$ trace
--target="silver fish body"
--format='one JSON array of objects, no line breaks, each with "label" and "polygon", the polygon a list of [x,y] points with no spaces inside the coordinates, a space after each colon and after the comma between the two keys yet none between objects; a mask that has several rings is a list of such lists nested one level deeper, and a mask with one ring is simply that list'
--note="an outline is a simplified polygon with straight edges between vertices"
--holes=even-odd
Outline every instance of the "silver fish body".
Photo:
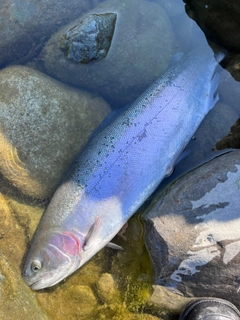
[{"label": "silver fish body", "polygon": [[211,49],[207,48],[203,50],[194,50],[177,63],[173,65],[126,110],[110,124],[91,140],[76,161],[70,173],[56,192],[42,218],[33,238],[23,271],[23,276],[27,284],[36,290],[54,285],[72,273],[86,262],[109,242],[119,231],[127,221],[153,192],[166,175],[170,173],[175,163],[208,111],[214,106],[218,98],[215,94],[219,79],[215,69],[218,64]]}]

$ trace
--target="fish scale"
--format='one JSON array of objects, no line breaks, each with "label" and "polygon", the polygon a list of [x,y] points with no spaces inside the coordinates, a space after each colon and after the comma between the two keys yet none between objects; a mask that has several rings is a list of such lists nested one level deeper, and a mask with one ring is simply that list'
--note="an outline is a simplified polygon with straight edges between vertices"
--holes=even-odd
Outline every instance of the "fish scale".
[{"label": "fish scale", "polygon": [[[116,118],[104,129],[91,139],[88,144],[78,157],[71,171],[56,192],[42,218],[33,238],[23,271],[23,276],[27,284],[37,290],[54,285],[79,268],[101,249],[110,242],[128,220],[152,193],[164,178],[171,172],[174,165],[201,122],[210,109],[214,106],[218,98],[215,94],[219,79],[215,71],[218,64],[210,47],[202,48],[198,47],[187,55],[180,61],[174,64],[129,107]],[[66,249],[67,243],[72,245],[77,242],[78,250],[74,248]],[[55,250],[51,250],[51,241],[55,240]],[[53,255],[57,249],[58,257]],[[224,55],[219,54],[218,61]]]}]

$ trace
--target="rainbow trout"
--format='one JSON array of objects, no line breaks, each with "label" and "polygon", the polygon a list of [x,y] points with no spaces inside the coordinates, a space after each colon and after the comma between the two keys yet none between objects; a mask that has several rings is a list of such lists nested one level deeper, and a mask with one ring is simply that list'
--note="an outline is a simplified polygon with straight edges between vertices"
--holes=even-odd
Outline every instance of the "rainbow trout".
[{"label": "rainbow trout", "polygon": [[[219,77],[215,70],[218,64],[211,49],[207,48],[203,50],[194,50],[172,66],[134,102],[104,129],[91,139],[85,149],[79,155],[71,171],[55,193],[36,230],[23,270],[24,281],[35,290],[41,289],[55,285],[79,268],[111,241],[127,221],[153,192],[164,178],[173,170],[174,165],[201,122],[210,109],[214,106],[219,97],[215,93],[219,81]],[[223,57],[219,53],[217,61]]]}]

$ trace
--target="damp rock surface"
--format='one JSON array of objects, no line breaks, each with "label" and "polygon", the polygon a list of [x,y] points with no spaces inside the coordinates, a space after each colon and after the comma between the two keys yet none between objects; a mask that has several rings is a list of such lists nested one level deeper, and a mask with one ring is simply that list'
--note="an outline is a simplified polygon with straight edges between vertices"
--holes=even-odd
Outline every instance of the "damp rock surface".
[{"label": "damp rock surface", "polygon": [[91,14],[85,17],[77,24],[73,27],[67,30],[65,34],[61,38],[59,46],[64,51],[67,58],[73,61],[81,63],[87,63],[92,60],[102,59],[106,56],[110,47],[114,31],[117,14],[113,13],[107,13],[105,14]]},{"label": "damp rock surface", "polygon": [[240,201],[240,151],[233,151],[215,159],[190,172],[175,182],[163,193],[153,200],[154,205],[144,218],[146,231],[146,243],[153,263],[155,274],[155,283],[162,285],[174,292],[182,294],[188,297],[199,296],[215,296],[230,300],[239,307],[239,290],[240,286],[239,275],[240,247],[239,235],[240,219],[239,209]]},{"label": "damp rock surface", "polygon": [[37,199],[50,197],[70,165],[85,144],[92,133],[110,111],[108,104],[102,99],[85,92],[68,87],[31,68],[19,66],[11,66],[0,71],[0,151],[1,155],[0,162],[0,172],[9,182],[24,194]]},{"label": "damp rock surface", "polygon": [[[110,103],[113,108],[124,106],[135,99],[157,78],[166,70],[173,52],[173,33],[169,19],[166,13],[157,3],[141,0],[124,1],[112,0],[102,1],[94,10],[90,11],[63,27],[50,38],[40,55],[38,61],[38,67],[46,72],[50,75],[58,79],[75,86],[96,92],[106,99]],[[98,60],[93,60],[88,63],[77,63],[67,58],[64,51],[61,49],[62,41],[66,34],[82,21],[86,17],[93,14],[105,14],[109,12],[116,13],[117,17],[114,34],[108,54],[104,59]]]},{"label": "damp rock surface", "polygon": [[[39,210],[33,207],[31,209],[25,205],[24,210],[24,214],[21,220],[20,216],[13,214],[15,213],[11,205],[12,203],[0,193],[0,275],[0,319],[7,319],[5,320],[18,319],[20,320],[29,319],[50,320],[51,319],[40,306],[35,295],[30,288],[26,286],[21,277],[21,262],[26,246],[25,236],[28,232],[26,228],[25,235],[20,226],[24,218],[26,225],[32,226],[32,220],[27,218],[26,213],[31,211],[31,214],[35,213]],[[17,207],[15,203],[15,208]]]},{"label": "damp rock surface", "polygon": [[0,66],[10,63],[14,60],[23,63],[27,61],[38,54],[45,43],[52,33],[57,31],[59,27],[75,19],[84,12],[88,10],[99,2],[96,0],[83,0],[79,1],[73,0],[53,0],[43,1],[33,0],[29,1],[21,0],[2,0],[0,11],[1,21],[0,44]]}]

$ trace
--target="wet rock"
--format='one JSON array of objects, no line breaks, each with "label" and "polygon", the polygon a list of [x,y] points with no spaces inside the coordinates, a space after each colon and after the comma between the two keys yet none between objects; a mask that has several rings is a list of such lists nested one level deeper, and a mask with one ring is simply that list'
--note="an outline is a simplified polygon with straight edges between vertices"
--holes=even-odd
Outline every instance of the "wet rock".
[{"label": "wet rock", "polygon": [[169,320],[178,319],[178,317],[187,303],[193,299],[191,298],[187,298],[183,296],[173,293],[165,288],[165,287],[157,285],[153,285],[153,293],[150,298],[150,302],[152,303],[152,308],[154,308],[156,313],[162,318],[165,320]]},{"label": "wet rock", "polygon": [[64,51],[67,58],[76,62],[85,63],[95,59],[95,60],[104,58],[107,54],[109,50],[111,43],[114,31],[117,15],[114,13],[108,13],[104,14],[91,14],[83,18],[78,24],[71,28],[67,30],[66,34],[62,35],[59,46]]},{"label": "wet rock", "polygon": [[[103,2],[97,7],[83,16],[62,28],[50,38],[39,57],[39,62],[38,67],[43,68],[49,74],[63,81],[78,87],[88,89],[98,93],[113,104],[114,108],[118,106],[123,106],[132,101],[150,85],[167,67],[173,52],[173,35],[170,22],[166,13],[158,4],[142,0],[135,0],[124,2],[116,0],[108,0]],[[95,14],[105,14],[109,12],[117,13],[117,20],[114,35],[109,52],[106,58],[99,60],[94,60],[86,64],[77,63],[68,59],[61,48],[61,40],[68,31],[76,26],[86,15]]]},{"label": "wet rock", "polygon": [[162,194],[156,197],[152,208],[145,217],[146,237],[146,243],[155,269],[155,283],[160,284],[173,291],[189,297],[196,296],[215,296],[230,300],[239,307],[239,290],[240,286],[239,275],[240,247],[239,235],[240,219],[239,213],[240,167],[240,151],[234,151],[217,158],[187,174],[175,182]]},{"label": "wet rock", "polygon": [[117,285],[115,281],[114,280],[112,275],[107,273],[103,273],[97,283],[97,289],[98,295],[102,301],[106,303],[115,299],[119,298],[119,293],[117,289]]},{"label": "wet rock", "polygon": [[239,20],[240,8],[240,4],[238,1],[212,0],[207,2],[204,0],[184,0],[187,4],[187,10],[191,15],[191,17],[193,12],[195,19],[201,28],[207,35],[211,34],[211,38],[217,40],[218,43],[223,45],[227,49],[235,51],[240,51],[240,36],[239,38],[240,31]]},{"label": "wet rock", "polygon": [[86,142],[93,131],[100,123],[110,110],[108,105],[101,98],[93,96],[85,92],[73,89],[60,83],[33,69],[19,66],[5,68],[0,73],[0,147],[1,156],[0,161],[0,171],[4,177],[25,194],[38,199],[50,197],[69,166]]},{"label": "wet rock", "polygon": [[222,139],[216,143],[216,149],[219,150],[226,148],[240,148],[240,119],[238,119],[233,125],[231,128],[230,132]]},{"label": "wet rock", "polygon": [[0,218],[1,216],[0,223],[0,250],[1,254],[7,256],[10,261],[15,269],[20,273],[20,265],[22,257],[24,253],[23,251],[25,246],[25,239],[23,234],[20,229],[16,218],[13,214],[13,211],[7,200],[0,192]]},{"label": "wet rock", "polygon": [[0,318],[8,320],[15,319],[22,320],[29,319],[50,320],[51,318],[44,311],[40,306],[35,296],[32,292],[31,289],[26,286],[22,280],[19,271],[18,272],[1,252],[0,259]]},{"label": "wet rock", "polygon": [[35,295],[32,293],[31,289],[27,287],[21,277],[21,269],[20,267],[26,244],[25,237],[20,227],[18,220],[14,214],[10,204],[10,200],[5,199],[3,195],[0,192],[0,273],[0,319],[4,319],[8,320],[13,319],[17,319],[21,320],[30,318],[35,319],[44,320],[51,319],[40,307]]},{"label": "wet rock", "polygon": [[94,0],[84,0],[80,1],[72,0],[67,1],[63,0],[56,0],[40,1],[34,0],[26,2],[25,0],[16,0],[10,1],[6,0],[2,0],[0,9],[1,21],[0,46],[0,65],[2,66],[15,60],[23,63],[38,54],[46,41],[52,33],[57,31],[59,27],[75,19],[84,12],[93,7],[100,1]]},{"label": "wet rock", "polygon": [[69,287],[67,291],[62,293],[64,297],[63,301],[68,304],[74,308],[77,304],[78,306],[76,311],[75,309],[75,314],[76,318],[80,310],[81,310],[81,316],[84,317],[89,316],[87,317],[94,318],[94,313],[96,312],[97,302],[97,301],[90,287],[83,285],[74,285],[70,287]]}]

